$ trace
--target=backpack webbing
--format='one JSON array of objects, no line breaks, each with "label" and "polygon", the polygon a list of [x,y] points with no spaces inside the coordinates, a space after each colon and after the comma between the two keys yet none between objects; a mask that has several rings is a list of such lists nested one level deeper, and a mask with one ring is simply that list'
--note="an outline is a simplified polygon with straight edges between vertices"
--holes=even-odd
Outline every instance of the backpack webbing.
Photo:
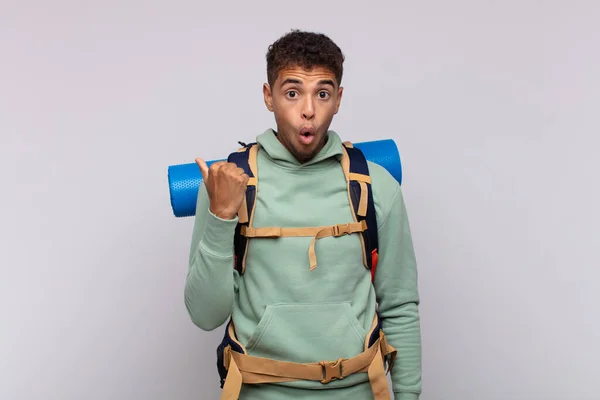
[{"label": "backpack webbing", "polygon": [[[378,245],[376,213],[373,198],[372,188],[367,161],[363,153],[349,142],[343,142],[344,151],[341,159],[341,163],[348,185],[348,192],[354,223],[327,227],[303,228],[253,228],[252,223],[258,184],[256,161],[258,146],[255,142],[245,145],[236,152],[229,155],[226,161],[234,163],[248,174],[250,178],[247,187],[245,199],[238,213],[239,219],[235,232],[234,241],[234,267],[241,276],[244,272],[249,237],[309,236],[316,236],[318,231],[318,238],[328,236],[338,236],[342,234],[359,233],[361,244],[363,248],[363,262],[366,268],[370,270],[372,280],[374,280],[378,257]],[[309,253],[313,252],[314,240]]]}]

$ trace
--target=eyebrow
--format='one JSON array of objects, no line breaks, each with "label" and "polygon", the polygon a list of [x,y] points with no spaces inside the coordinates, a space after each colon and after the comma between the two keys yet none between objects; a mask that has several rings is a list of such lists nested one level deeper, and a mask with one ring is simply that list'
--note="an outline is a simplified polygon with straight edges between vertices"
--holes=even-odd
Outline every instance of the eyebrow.
[{"label": "eyebrow", "polygon": [[301,81],[297,79],[290,78],[286,78],[281,84],[281,86],[283,86],[287,84],[301,84]]},{"label": "eyebrow", "polygon": [[334,82],[330,79],[324,79],[326,80],[321,80],[317,83],[320,85],[329,85],[333,87],[335,87]]},{"label": "eyebrow", "polygon": [[[300,80],[292,78],[287,78],[281,83],[281,87],[287,84],[300,84],[301,86],[302,82]],[[325,80],[320,80],[317,85],[329,85],[333,87],[335,87],[334,82],[330,79],[323,79]]]}]

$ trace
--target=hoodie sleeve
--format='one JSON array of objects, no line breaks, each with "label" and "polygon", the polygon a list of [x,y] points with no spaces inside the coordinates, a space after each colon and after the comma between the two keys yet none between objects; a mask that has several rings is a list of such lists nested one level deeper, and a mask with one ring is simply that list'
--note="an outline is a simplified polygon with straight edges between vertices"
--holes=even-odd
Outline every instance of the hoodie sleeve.
[{"label": "hoodie sleeve", "polygon": [[208,196],[205,185],[201,183],[198,194],[195,218],[189,257],[189,264],[184,293],[185,304],[189,315],[194,324],[204,330],[212,330],[222,325],[231,313],[234,296],[234,276],[236,272],[233,263],[234,250],[233,241],[235,230],[238,220],[237,216],[231,220],[221,219],[210,212]]},{"label": "hoodie sleeve", "polygon": [[378,221],[379,259],[374,282],[383,329],[389,342],[398,352],[391,374],[392,388],[396,400],[418,400],[421,392],[421,335],[420,330],[418,280],[416,261],[406,208],[400,187],[397,183],[390,186],[396,188],[389,203],[383,206],[384,212],[382,221]]}]

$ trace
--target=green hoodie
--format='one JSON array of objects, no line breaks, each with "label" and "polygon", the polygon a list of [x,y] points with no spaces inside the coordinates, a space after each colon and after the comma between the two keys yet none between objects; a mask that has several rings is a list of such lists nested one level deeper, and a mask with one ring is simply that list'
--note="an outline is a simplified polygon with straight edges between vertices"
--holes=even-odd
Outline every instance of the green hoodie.
[{"label": "green hoodie", "polygon": [[[318,266],[310,272],[308,253],[311,237],[284,237],[276,239],[250,238],[245,272],[241,277],[233,267],[233,238],[238,219],[224,220],[211,213],[205,185],[200,184],[185,290],[185,303],[193,324],[206,331],[221,327],[232,314],[238,339],[251,355],[295,362],[315,362],[355,356],[361,352],[377,309],[388,341],[398,351],[391,378],[395,400],[418,400],[421,389],[421,344],[416,260],[406,211],[400,185],[382,166],[369,162],[378,227],[379,259],[374,282],[363,263],[362,248],[358,234],[317,239],[315,248]],[[342,154],[342,141],[335,131],[329,131],[327,144],[312,161],[301,164],[278,140],[273,130],[269,129],[257,137],[259,148],[257,159],[258,183],[253,227],[275,226],[286,227],[323,226],[353,222],[344,175],[339,161]],[[324,385],[319,382],[305,381],[242,386],[240,400],[330,399],[361,400],[373,398],[367,373],[360,373]]]}]

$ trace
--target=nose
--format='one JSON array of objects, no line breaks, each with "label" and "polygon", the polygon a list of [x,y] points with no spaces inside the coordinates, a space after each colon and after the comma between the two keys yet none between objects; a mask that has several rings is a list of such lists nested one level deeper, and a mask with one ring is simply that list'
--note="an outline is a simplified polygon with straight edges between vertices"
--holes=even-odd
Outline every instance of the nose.
[{"label": "nose", "polygon": [[313,100],[309,95],[304,102],[303,105],[302,111],[302,115],[303,119],[305,119],[309,120],[313,118],[315,113],[314,107]]}]

